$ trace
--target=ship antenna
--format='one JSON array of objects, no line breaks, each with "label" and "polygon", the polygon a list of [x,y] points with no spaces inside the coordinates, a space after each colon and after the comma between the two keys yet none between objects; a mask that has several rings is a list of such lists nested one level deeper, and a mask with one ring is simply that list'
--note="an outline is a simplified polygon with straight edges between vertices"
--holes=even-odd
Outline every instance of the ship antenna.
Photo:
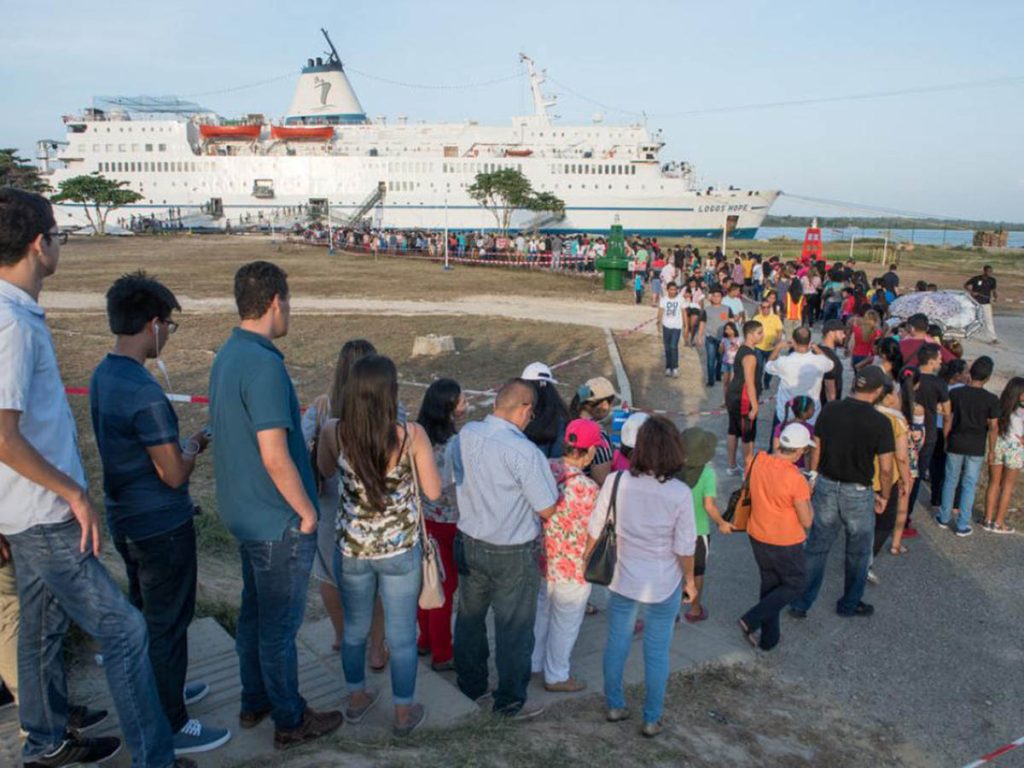
[{"label": "ship antenna", "polygon": [[329,46],[330,50],[330,56],[327,63],[337,63],[339,67],[342,67],[342,63],[335,47],[326,29],[322,28],[320,29]]}]

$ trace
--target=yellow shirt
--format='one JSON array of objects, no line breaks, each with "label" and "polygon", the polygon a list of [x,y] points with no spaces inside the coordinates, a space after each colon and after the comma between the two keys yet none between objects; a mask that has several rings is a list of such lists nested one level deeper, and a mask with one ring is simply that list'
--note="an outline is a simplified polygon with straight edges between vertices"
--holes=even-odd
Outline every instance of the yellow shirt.
[{"label": "yellow shirt", "polygon": [[745,279],[749,281],[752,277],[752,274],[754,262],[752,259],[748,259],[741,262]]},{"label": "yellow shirt", "polygon": [[[894,442],[898,442],[907,432],[906,420],[900,413],[893,412],[890,408],[879,407],[876,409],[888,418],[893,432]],[[873,488],[875,492],[881,492],[880,479],[879,475],[880,469],[879,461],[877,456],[874,457],[874,469]],[[900,480],[899,463],[894,452],[893,459],[893,481],[894,483]]]},{"label": "yellow shirt", "polygon": [[770,315],[756,314],[752,319],[762,324],[764,335],[762,341],[757,345],[757,349],[764,351],[772,351],[777,343],[782,332],[783,326],[782,321],[776,313],[772,312]]}]

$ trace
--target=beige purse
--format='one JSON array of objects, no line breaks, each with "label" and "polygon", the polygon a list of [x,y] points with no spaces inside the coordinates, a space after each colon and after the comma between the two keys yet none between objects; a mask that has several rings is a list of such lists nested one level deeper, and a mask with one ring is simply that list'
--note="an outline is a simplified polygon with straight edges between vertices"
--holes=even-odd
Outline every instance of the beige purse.
[{"label": "beige purse", "polygon": [[443,576],[436,541],[427,534],[423,510],[423,505],[415,459],[412,454],[410,445],[410,453],[409,457],[413,476],[415,500],[418,521],[417,525],[420,539],[422,554],[422,579],[421,590],[418,603],[420,608],[424,610],[431,610],[443,607],[445,603],[445,598],[443,586]]}]

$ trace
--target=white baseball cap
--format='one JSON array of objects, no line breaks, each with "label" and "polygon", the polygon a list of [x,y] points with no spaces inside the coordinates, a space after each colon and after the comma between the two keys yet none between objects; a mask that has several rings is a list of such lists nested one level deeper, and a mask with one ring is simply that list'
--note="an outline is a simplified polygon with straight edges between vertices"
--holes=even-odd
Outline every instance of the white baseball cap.
[{"label": "white baseball cap", "polygon": [[811,434],[805,426],[796,422],[785,427],[780,434],[780,445],[785,448],[792,450],[809,447],[812,442]]},{"label": "white baseball cap", "polygon": [[557,385],[558,381],[553,376],[549,366],[541,362],[533,362],[526,366],[523,371],[520,378],[526,380],[552,383]]},{"label": "white baseball cap", "polygon": [[648,413],[639,412],[631,414],[625,421],[622,426],[620,432],[620,438],[622,445],[630,448],[634,448],[639,430],[644,423],[649,417]]}]

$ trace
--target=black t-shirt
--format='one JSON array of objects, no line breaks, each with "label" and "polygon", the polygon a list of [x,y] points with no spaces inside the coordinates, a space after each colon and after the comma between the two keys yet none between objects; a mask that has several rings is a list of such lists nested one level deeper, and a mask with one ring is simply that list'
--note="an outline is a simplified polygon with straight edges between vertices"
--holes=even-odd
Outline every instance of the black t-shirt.
[{"label": "black t-shirt", "polygon": [[947,385],[941,378],[932,374],[922,373],[917,387],[915,391],[915,402],[920,403],[925,411],[926,444],[933,443],[937,438],[937,409],[939,404],[949,401],[950,397]]},{"label": "black t-shirt", "polygon": [[895,292],[895,290],[899,285],[899,277],[897,273],[890,270],[881,276],[880,280],[883,286],[890,291]]},{"label": "black t-shirt", "polygon": [[[752,347],[743,344],[737,352],[733,366],[733,376],[729,384],[726,395],[727,400],[736,403],[740,403],[745,384],[745,375],[743,361],[749,357],[754,357],[756,370],[756,353]],[[761,377],[755,375],[755,390],[759,398],[761,393]]]},{"label": "black t-shirt", "polygon": [[952,412],[952,427],[946,448],[946,452],[969,456],[984,456],[988,429],[988,420],[999,418],[999,398],[994,394],[980,387],[964,386],[955,389],[949,393]]},{"label": "black t-shirt", "polygon": [[829,400],[825,385],[826,380],[835,382],[836,395],[835,399],[838,400],[842,399],[843,371],[842,361],[833,349],[822,345],[820,348],[822,352],[833,364],[831,371],[824,373],[822,387],[820,391],[820,400],[823,407]]},{"label": "black t-shirt", "polygon": [[821,454],[818,468],[821,475],[835,481],[861,484],[869,487],[873,484],[875,456],[894,452],[895,448],[892,426],[888,418],[868,403],[850,397],[843,400],[831,402],[822,409],[815,425],[815,435],[821,442]]},{"label": "black t-shirt", "polygon": [[989,304],[991,300],[991,294],[996,288],[996,279],[993,277],[987,277],[982,274],[971,278],[968,282],[968,287],[972,294],[979,304]]}]

